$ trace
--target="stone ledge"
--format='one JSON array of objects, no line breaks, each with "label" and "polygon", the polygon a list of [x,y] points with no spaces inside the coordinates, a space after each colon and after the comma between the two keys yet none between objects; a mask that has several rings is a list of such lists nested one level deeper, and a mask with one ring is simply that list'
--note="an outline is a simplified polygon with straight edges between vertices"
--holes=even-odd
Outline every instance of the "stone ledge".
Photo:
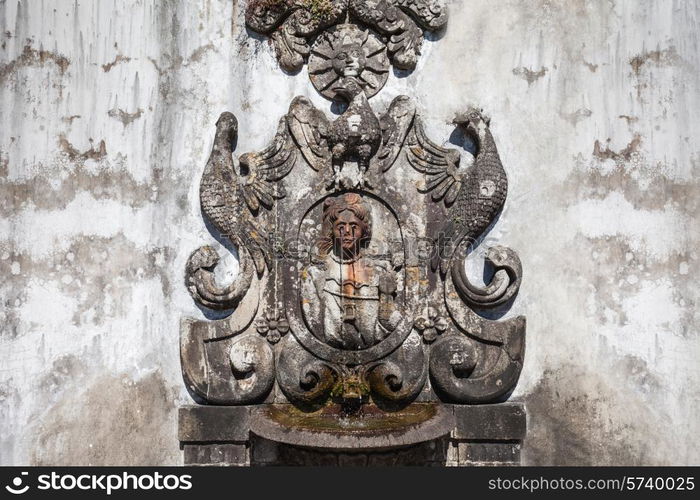
[{"label": "stone ledge", "polygon": [[249,441],[250,425],[250,406],[186,406],[178,409],[178,437],[181,442],[244,442]]},{"label": "stone ledge", "polygon": [[524,439],[527,430],[526,419],[526,411],[523,403],[512,402],[514,403],[505,403],[481,405],[451,405],[455,416],[456,424],[452,437],[459,440],[517,441]]},{"label": "stone ledge", "polygon": [[179,408],[179,435],[186,465],[244,466],[249,465],[425,465],[467,466],[478,465],[519,465],[521,447],[526,431],[526,412],[523,403],[502,403],[488,405],[443,405],[443,409],[453,418],[451,435],[436,439],[432,439],[409,446],[384,447],[376,450],[317,448],[307,440],[302,447],[262,438],[251,432],[251,427],[255,427],[254,409],[260,410],[263,405],[251,406],[188,406]]}]

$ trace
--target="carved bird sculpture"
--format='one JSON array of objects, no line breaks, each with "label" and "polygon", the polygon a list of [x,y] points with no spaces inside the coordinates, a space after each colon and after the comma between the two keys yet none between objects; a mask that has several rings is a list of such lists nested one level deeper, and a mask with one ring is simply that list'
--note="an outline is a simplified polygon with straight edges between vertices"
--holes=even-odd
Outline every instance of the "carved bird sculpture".
[{"label": "carved bird sculpture", "polygon": [[345,99],[349,105],[342,115],[334,121],[331,128],[330,140],[333,162],[341,165],[348,158],[356,158],[362,174],[368,170],[371,158],[375,155],[382,141],[382,131],[379,120],[370,106],[365,92],[355,78],[345,78],[342,85],[334,89],[336,95]]},{"label": "carved bird sculpture", "polygon": [[240,159],[242,170],[240,176],[236,171],[232,154],[238,131],[238,122],[231,112],[223,112],[217,122],[213,148],[203,174],[200,189],[200,200],[202,211],[218,230],[236,245],[245,247],[252,257],[259,276],[263,273],[266,265],[270,267],[272,258],[268,242],[260,226],[260,220],[253,217],[263,208],[271,208],[275,200],[285,196],[281,186],[274,185],[275,181],[285,176],[293,167],[296,157],[296,152],[287,128],[285,120],[281,121],[275,138],[271,145],[261,152],[244,154]]},{"label": "carved bird sculpture", "polygon": [[469,109],[467,112],[457,117],[453,123],[463,128],[474,141],[477,147],[474,164],[468,169],[459,169],[461,156],[457,150],[444,148],[435,144],[426,137],[421,124],[417,119],[412,132],[407,140],[409,148],[408,161],[419,171],[426,174],[425,192],[431,192],[434,201],[443,200],[447,209],[448,220],[438,231],[436,237],[436,251],[431,261],[431,267],[434,271],[439,269],[443,277],[446,273],[454,252],[462,241],[472,244],[477,240],[495,219],[502,208],[507,194],[507,177],[499,157],[493,137],[489,129],[489,121],[477,109]]}]

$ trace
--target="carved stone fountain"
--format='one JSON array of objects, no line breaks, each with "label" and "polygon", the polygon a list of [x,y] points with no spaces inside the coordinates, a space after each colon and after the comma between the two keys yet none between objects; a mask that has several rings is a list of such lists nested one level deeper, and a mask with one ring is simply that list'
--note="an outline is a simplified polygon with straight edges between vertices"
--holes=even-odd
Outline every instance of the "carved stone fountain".
[{"label": "carved stone fountain", "polygon": [[515,252],[503,246],[488,249],[487,260],[495,272],[485,288],[471,283],[464,269],[466,254],[502,211],[508,184],[487,119],[479,110],[469,108],[453,122],[474,143],[476,154],[440,146],[427,137],[413,99],[399,95],[382,114],[369,101],[383,88],[391,68],[414,70],[425,32],[442,29],[448,20],[445,6],[437,0],[253,0],[247,5],[247,27],[272,38],[281,67],[296,72],[307,62],[312,85],[344,112],[333,120],[304,97],[296,97],[279,122],[274,140],[265,150],[233,157],[238,127],[234,114],[224,112],[217,122],[213,148],[201,180],[201,209],[213,225],[239,249],[240,273],[227,287],[216,283],[213,272],[219,258],[211,247],[196,249],[187,262],[186,284],[194,300],[205,308],[233,311],[226,319],[211,321],[184,319],[181,330],[181,357],[184,379],[197,405],[180,408],[179,434],[187,464],[436,464],[517,463],[526,426],[523,405],[505,402],[521,373],[525,343],[525,318],[517,317],[499,322],[487,320],[478,313],[511,302],[521,283],[521,264]]}]

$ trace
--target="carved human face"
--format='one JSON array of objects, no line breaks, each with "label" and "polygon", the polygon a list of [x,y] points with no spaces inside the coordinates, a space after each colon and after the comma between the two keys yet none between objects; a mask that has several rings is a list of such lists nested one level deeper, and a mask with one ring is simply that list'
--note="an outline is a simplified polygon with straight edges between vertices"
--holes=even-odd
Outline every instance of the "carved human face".
[{"label": "carved human face", "polygon": [[349,44],[341,47],[335,55],[333,62],[334,70],[340,75],[344,77],[358,77],[365,68],[366,60],[364,52],[362,48],[359,44]]},{"label": "carved human face", "polygon": [[240,374],[244,374],[252,372],[257,364],[258,360],[255,343],[251,340],[245,337],[241,337],[238,341],[234,342],[229,353],[229,357],[231,365],[234,371]]},{"label": "carved human face", "polygon": [[338,216],[333,226],[333,232],[336,248],[342,249],[344,255],[355,255],[359,249],[360,243],[362,236],[362,222],[354,213],[349,210],[343,210]]}]

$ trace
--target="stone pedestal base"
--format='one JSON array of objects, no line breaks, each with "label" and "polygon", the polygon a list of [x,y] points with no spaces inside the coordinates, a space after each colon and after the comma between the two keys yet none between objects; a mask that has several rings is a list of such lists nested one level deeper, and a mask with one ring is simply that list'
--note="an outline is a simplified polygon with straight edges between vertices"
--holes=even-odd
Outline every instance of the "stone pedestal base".
[{"label": "stone pedestal base", "polygon": [[503,404],[470,406],[444,405],[444,409],[454,416],[452,429],[443,436],[421,442],[388,448],[379,444],[375,449],[366,445],[360,450],[308,446],[299,446],[263,438],[252,432],[260,407],[188,406],[179,409],[179,437],[184,453],[185,465],[253,466],[266,465],[321,465],[344,466],[401,465],[446,466],[494,465],[519,465],[521,444],[526,432],[526,412],[521,403],[501,403]]}]

